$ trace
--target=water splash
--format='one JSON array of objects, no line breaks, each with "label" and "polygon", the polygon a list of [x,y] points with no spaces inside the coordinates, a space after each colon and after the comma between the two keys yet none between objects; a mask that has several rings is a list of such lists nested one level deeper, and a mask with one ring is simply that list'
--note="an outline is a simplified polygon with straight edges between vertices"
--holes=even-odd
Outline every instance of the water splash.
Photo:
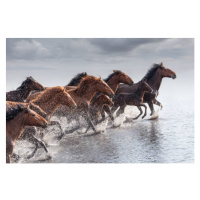
[{"label": "water splash", "polygon": [[160,116],[159,115],[161,109],[160,108],[155,112],[154,113],[152,116],[151,115],[149,119],[151,120],[156,119]]},{"label": "water splash", "polygon": [[113,123],[113,127],[117,127],[121,126],[126,119],[126,115],[125,114],[121,114],[121,115],[115,118]]},{"label": "water splash", "polygon": [[106,129],[108,124],[108,119],[105,120],[97,125],[96,128],[97,132],[105,132]]}]

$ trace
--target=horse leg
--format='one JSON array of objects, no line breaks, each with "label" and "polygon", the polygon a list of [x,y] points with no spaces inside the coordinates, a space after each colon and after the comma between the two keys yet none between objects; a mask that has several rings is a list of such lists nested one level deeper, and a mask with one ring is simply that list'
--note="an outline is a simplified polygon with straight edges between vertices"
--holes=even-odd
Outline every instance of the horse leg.
[{"label": "horse leg", "polygon": [[119,110],[117,111],[116,116],[117,117],[122,114],[123,114],[125,109],[126,105],[122,105],[124,106],[120,106]]},{"label": "horse leg", "polygon": [[104,110],[108,115],[113,122],[114,120],[114,118],[111,112],[111,111],[110,107],[106,106],[103,107]]},{"label": "horse leg", "polygon": [[101,112],[102,120],[105,120],[105,109],[104,111],[105,106],[104,105]]},{"label": "horse leg", "polygon": [[35,149],[34,150],[27,158],[28,159],[32,158],[35,154],[40,144],[42,147],[43,147],[47,154],[48,152],[48,151],[45,144],[43,144],[45,143],[39,140],[35,137],[34,137],[32,133],[30,133],[26,135],[28,136],[26,137],[27,141],[28,141],[33,144],[35,145]]},{"label": "horse leg", "polygon": [[78,123],[78,125],[70,130],[66,130],[64,134],[70,134],[81,128],[81,124],[80,126],[81,123],[79,118],[78,115],[76,119]]},{"label": "horse leg", "polygon": [[162,104],[156,99],[154,99],[153,102],[153,104],[157,105],[161,107],[161,110],[163,108]]},{"label": "horse leg", "polygon": [[147,112],[147,106],[144,104],[140,104],[141,107],[142,105],[145,109],[145,112],[143,116],[142,115],[142,119],[146,116]]},{"label": "horse leg", "polygon": [[96,134],[97,132],[93,123],[91,119],[90,114],[88,111],[86,115],[84,115],[84,116],[86,120],[87,121],[89,126],[92,127],[93,130]]},{"label": "horse leg", "polygon": [[6,137],[6,163],[10,163],[10,158],[13,151],[14,145],[13,147],[13,142]]},{"label": "horse leg", "polygon": [[48,125],[58,125],[59,128],[61,132],[61,135],[57,137],[59,138],[57,139],[62,139],[63,135],[64,137],[64,132],[62,128],[60,123],[57,121],[50,121],[50,124]]},{"label": "horse leg", "polygon": [[140,106],[137,106],[138,110],[139,108],[140,114],[136,117],[132,119],[135,120],[139,118],[142,114],[143,112]]},{"label": "horse leg", "polygon": [[118,104],[114,104],[112,108],[111,109],[111,114],[113,115],[116,110],[118,109],[119,105]]},{"label": "horse leg", "polygon": [[153,105],[153,101],[149,101],[148,104],[151,111],[150,117],[151,116],[153,115],[155,111]]}]

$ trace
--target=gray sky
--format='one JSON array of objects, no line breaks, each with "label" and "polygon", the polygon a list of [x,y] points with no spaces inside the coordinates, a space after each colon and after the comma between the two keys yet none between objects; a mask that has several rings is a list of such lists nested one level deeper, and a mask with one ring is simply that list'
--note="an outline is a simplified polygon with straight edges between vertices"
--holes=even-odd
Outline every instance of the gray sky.
[{"label": "gray sky", "polygon": [[80,72],[86,71],[88,74],[96,76],[100,75],[105,79],[115,68],[123,71],[132,77],[135,82],[139,81],[146,73],[150,66],[154,63],[158,63],[163,62],[165,66],[175,71],[180,74],[181,73],[190,71],[190,79],[193,79],[194,61],[194,39],[174,38],[176,39],[156,38],[138,38],[108,39],[93,38],[89,39],[61,39],[63,38],[53,39],[49,38],[45,39],[31,39],[15,38],[6,40],[7,74],[7,91],[16,89],[27,76],[33,76],[37,81],[46,86],[66,85],[73,76]]}]

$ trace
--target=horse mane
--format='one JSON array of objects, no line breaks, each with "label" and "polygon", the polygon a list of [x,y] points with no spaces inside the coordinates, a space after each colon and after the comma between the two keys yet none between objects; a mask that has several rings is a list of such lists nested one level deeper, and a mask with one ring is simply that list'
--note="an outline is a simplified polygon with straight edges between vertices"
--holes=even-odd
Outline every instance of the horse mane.
[{"label": "horse mane", "polygon": [[146,74],[143,78],[142,81],[146,81],[145,80],[147,81],[148,80],[156,73],[157,69],[161,68],[161,65],[159,64],[153,64],[153,66],[148,70]]},{"label": "horse mane", "polygon": [[27,77],[26,80],[22,82],[21,86],[18,87],[17,90],[24,90],[27,84],[32,82],[36,82],[31,76],[29,77]]},{"label": "horse mane", "polygon": [[8,122],[13,119],[22,111],[23,111],[23,110],[25,107],[19,104],[15,104],[18,106],[17,107],[9,104],[9,103],[6,102],[6,122]]},{"label": "horse mane", "polygon": [[67,85],[68,86],[77,86],[80,82],[82,78],[87,76],[87,73],[85,72],[81,72],[83,73],[79,73],[73,78],[72,79]]},{"label": "horse mane", "polygon": [[60,86],[55,86],[57,87],[48,88],[41,93],[41,94],[36,97],[37,98],[31,101],[33,103],[37,103],[35,104],[39,103],[43,103],[48,101],[57,94],[65,91],[64,87]]},{"label": "horse mane", "polygon": [[103,80],[106,82],[108,82],[114,75],[118,75],[121,71],[119,70],[117,70],[111,74],[105,79]]}]

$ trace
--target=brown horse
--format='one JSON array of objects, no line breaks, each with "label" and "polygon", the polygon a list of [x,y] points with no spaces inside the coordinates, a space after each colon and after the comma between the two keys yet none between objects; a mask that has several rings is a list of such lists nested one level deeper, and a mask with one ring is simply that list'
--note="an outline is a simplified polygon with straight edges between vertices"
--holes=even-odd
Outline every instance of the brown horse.
[{"label": "brown horse", "polygon": [[[111,74],[105,79],[104,80],[109,86],[113,91],[115,94],[117,90],[120,83],[123,83],[131,86],[134,83],[132,79],[125,73],[121,71],[117,70],[113,70],[113,73]],[[102,120],[106,119],[105,118],[105,111],[108,114],[112,121],[113,119],[113,117],[110,110],[110,107],[106,105],[104,105],[101,113],[102,117]],[[95,101],[95,99],[94,97],[92,101]]]},{"label": "brown horse", "polygon": [[[80,128],[80,124],[79,119],[80,116],[84,117],[88,123],[92,128],[96,133],[96,131],[93,122],[91,121],[90,114],[89,110],[90,102],[96,93],[99,92],[109,96],[111,95],[113,96],[114,94],[112,90],[101,78],[97,78],[93,76],[87,76],[83,78],[82,79],[80,83],[77,87],[76,89],[72,89],[67,91],[77,104],[77,109],[76,109],[73,111],[71,111],[71,115],[69,115],[71,119],[77,119],[79,124],[78,126],[73,129],[68,131],[67,133],[71,133]],[[66,109],[65,111],[63,107],[57,112],[57,115],[64,114],[66,117]]]},{"label": "brown horse", "polygon": [[6,93],[6,101],[9,101],[22,102],[26,99],[32,90],[42,90],[44,89],[42,85],[36,81],[30,76],[31,77],[26,77],[28,78],[24,81],[23,82],[20,87],[17,88],[17,89]]},{"label": "brown horse", "polygon": [[153,89],[144,81],[140,81],[140,82],[136,84],[138,85],[137,90],[132,93],[121,93],[117,95],[113,98],[114,105],[112,108],[112,112],[113,112],[119,107],[120,107],[116,114],[117,118],[120,114],[124,113],[125,108],[128,104],[129,105],[133,106],[131,105],[138,106],[136,107],[140,110],[140,114],[136,117],[132,119],[138,119],[141,114],[142,116],[142,112],[143,114],[141,107],[142,105],[145,109],[145,113],[142,117],[143,119],[146,115],[146,112],[147,108],[145,104],[143,104],[143,98],[145,93],[147,92],[152,93],[153,91]]},{"label": "brown horse", "polygon": [[[102,111],[104,105],[108,106],[109,107],[113,106],[113,102],[111,98],[110,98],[106,95],[104,95],[100,94],[96,99],[95,101],[91,102],[89,110],[90,110],[90,113],[91,119],[95,125],[98,123],[98,119]],[[86,131],[85,132],[86,134],[90,127],[90,126],[91,125],[89,125]]]},{"label": "brown horse", "polygon": [[[48,125],[58,125],[61,131],[61,135],[65,134],[64,133],[60,124],[58,121],[50,121],[51,118],[54,113],[59,106],[62,105],[67,107],[70,109],[74,109],[76,108],[76,104],[69,94],[64,90],[64,87],[58,86],[56,87],[48,88],[44,91],[38,94],[36,98],[36,99],[29,101],[37,105],[43,110],[47,113],[47,117]],[[36,137],[35,139],[34,135],[36,131],[34,128],[27,128],[26,130],[25,128],[23,135],[23,139],[27,139],[30,142],[34,144],[35,144],[35,148],[33,152],[28,158],[29,158],[33,157],[37,150],[40,143],[40,142]],[[28,102],[28,98],[26,101]],[[46,148],[45,151],[47,152]]]},{"label": "brown horse", "polygon": [[[158,91],[160,87],[162,80],[164,77],[168,77],[174,79],[177,77],[175,72],[163,66],[163,63],[159,63],[161,64],[155,64],[149,69],[147,73],[143,78],[142,80],[147,82],[152,89],[153,89],[153,93],[148,93],[150,92],[145,93],[143,100],[143,103],[148,103],[149,107],[151,111],[151,115],[155,112],[154,109],[153,104],[159,105],[161,108],[163,107],[161,103],[160,102],[156,100],[156,98],[158,95]],[[130,86],[123,84],[121,84],[118,89],[116,93],[116,94],[125,93],[134,93],[138,86],[137,84],[132,85],[134,86]]]},{"label": "brown horse", "polygon": [[13,102],[6,102],[6,162],[9,163],[10,163],[10,157],[13,152],[14,147],[17,140],[20,136],[25,126],[33,126],[46,127],[47,125],[47,121],[41,116],[32,110],[30,109],[28,105],[24,105]]}]

